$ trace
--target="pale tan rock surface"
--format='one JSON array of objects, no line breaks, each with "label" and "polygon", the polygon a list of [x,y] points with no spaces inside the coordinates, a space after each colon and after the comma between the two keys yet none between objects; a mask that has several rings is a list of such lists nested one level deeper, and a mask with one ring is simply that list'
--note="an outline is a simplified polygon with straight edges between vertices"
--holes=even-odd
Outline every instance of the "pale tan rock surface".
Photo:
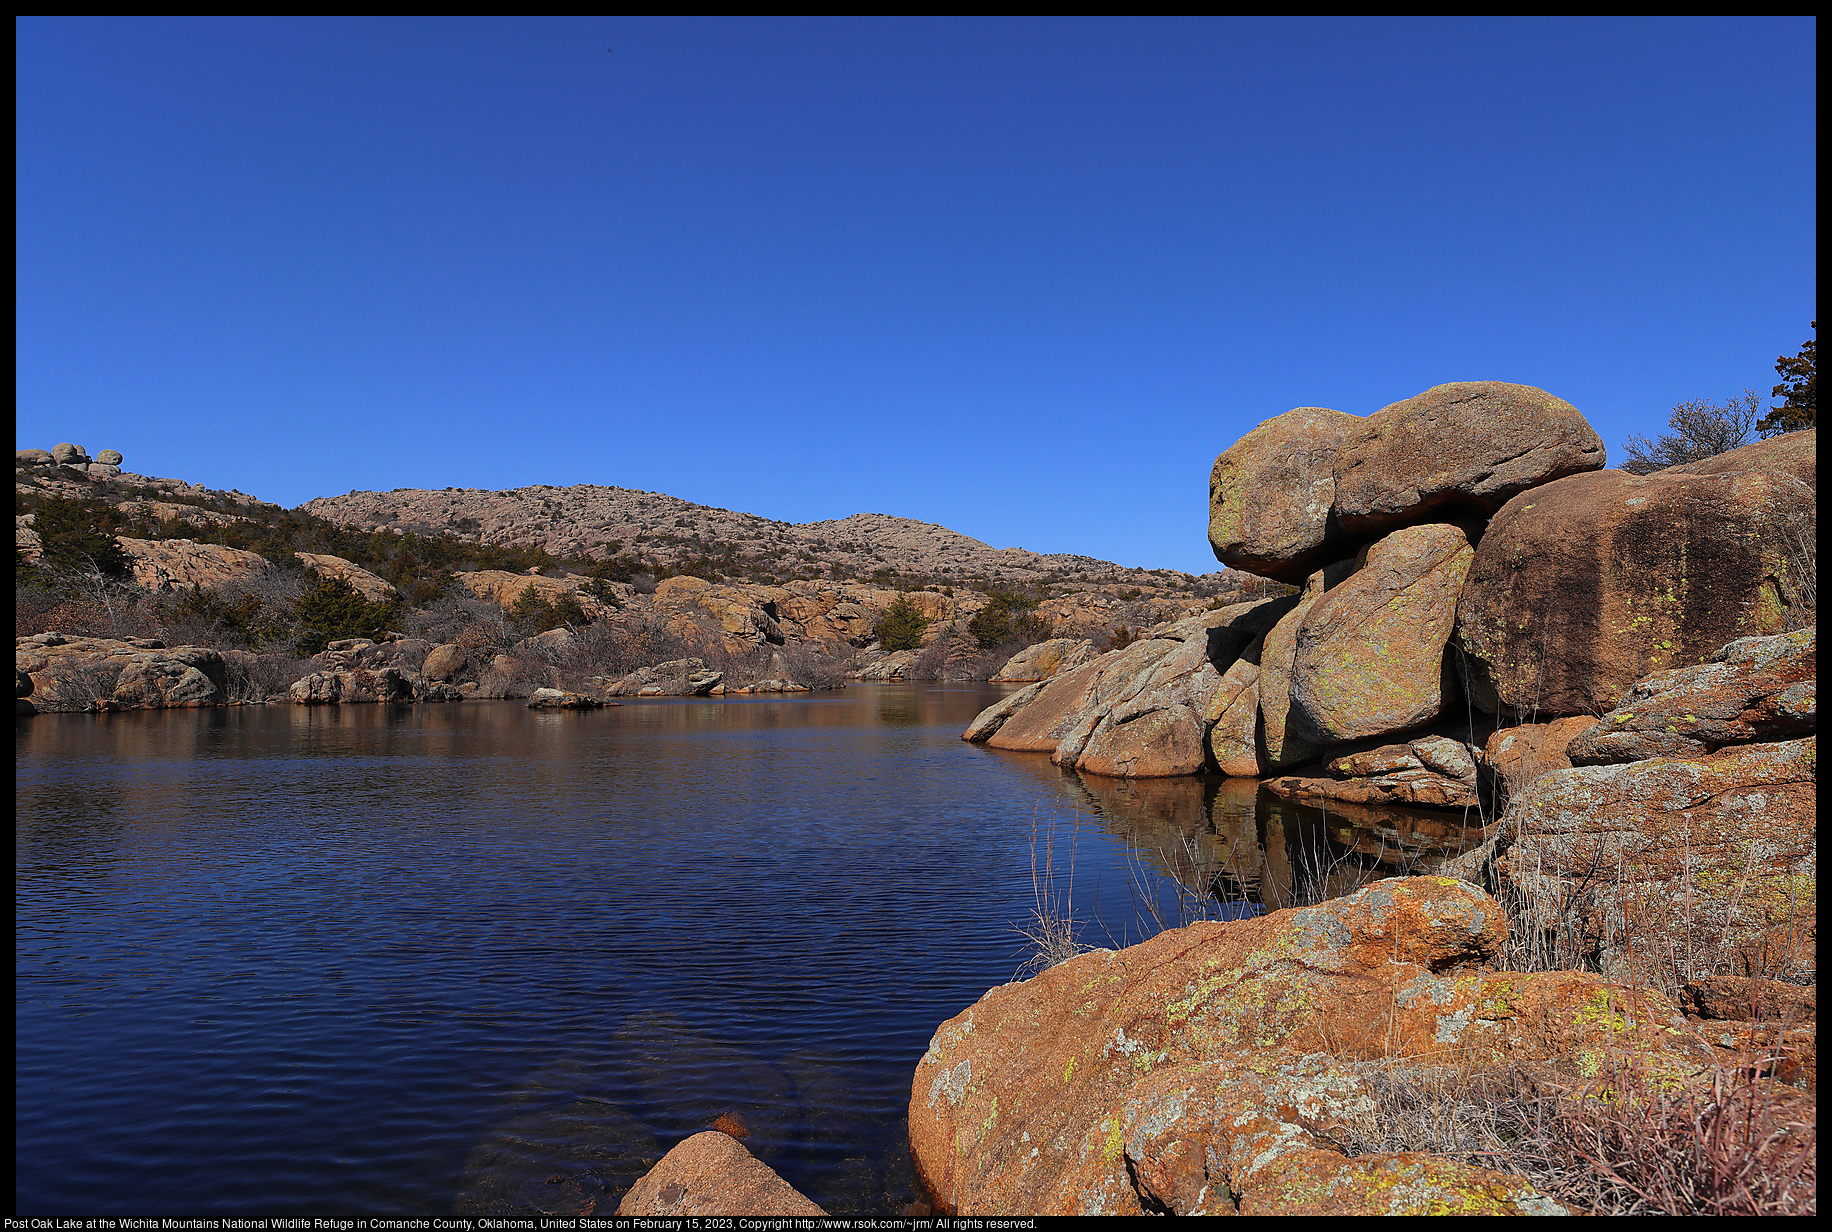
[{"label": "pale tan rock surface", "polygon": [[321,578],[339,578],[347,582],[370,603],[390,602],[400,597],[397,589],[380,577],[346,559],[334,555],[300,552],[294,552],[295,556],[307,571]]},{"label": "pale tan rock surface", "polygon": [[29,703],[38,712],[204,707],[223,703],[226,695],[226,663],[220,651],[196,646],[167,647],[157,640],[69,637],[53,632],[23,637],[16,642],[16,670],[27,678]]},{"label": "pale tan rock surface", "polygon": [[201,587],[207,590],[267,576],[277,571],[276,567],[258,553],[185,539],[148,540],[116,536],[121,548],[129,556],[135,584],[150,590],[171,591]]},{"label": "pale tan rock surface", "polygon": [[781,1216],[824,1217],[827,1212],[794,1189],[771,1168],[754,1157],[744,1146],[725,1133],[709,1130],[691,1136],[671,1149],[622,1199],[615,1212],[618,1216],[643,1216],[677,1218],[735,1216]]},{"label": "pale tan rock surface", "polygon": [[1012,656],[990,679],[996,683],[1026,683],[1046,680],[1060,672],[1074,669],[1092,661],[1095,653],[1092,641],[1085,639],[1060,638],[1047,640],[1027,648]]}]

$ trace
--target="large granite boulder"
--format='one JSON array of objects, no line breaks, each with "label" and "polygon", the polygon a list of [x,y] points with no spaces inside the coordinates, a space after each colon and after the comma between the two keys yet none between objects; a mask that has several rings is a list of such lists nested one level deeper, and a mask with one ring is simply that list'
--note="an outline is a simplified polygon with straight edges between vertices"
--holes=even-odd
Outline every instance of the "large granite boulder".
[{"label": "large granite boulder", "polygon": [[[395,667],[377,669],[334,670],[314,672],[293,683],[289,689],[290,700],[297,705],[380,703],[405,704],[414,702],[422,684],[417,678]],[[447,695],[443,690],[427,700],[458,700]]]},{"label": "large granite boulder", "polygon": [[1445,661],[1445,648],[1453,630],[1459,591],[1474,555],[1469,529],[1449,524],[1426,524],[1397,530],[1365,549],[1357,571],[1312,604],[1299,629],[1290,672],[1291,725],[1320,747],[1409,731],[1437,717],[1455,680]]},{"label": "large granite boulder", "polygon": [[428,652],[421,664],[420,671],[424,678],[431,681],[448,682],[461,675],[470,664],[470,656],[466,648],[455,643],[447,643],[435,647]]},{"label": "large granite boulder", "polygon": [[1790,609],[1803,602],[1791,553],[1813,540],[1814,492],[1788,473],[1747,470],[1711,475],[1658,472],[1643,477],[1613,470],[1568,477],[1514,498],[1494,517],[1475,553],[1458,605],[1457,632],[1471,700],[1487,712],[1520,716],[1601,715],[1638,679],[1650,672],[1697,664],[1733,638],[1777,633],[1788,625]]},{"label": "large granite boulder", "polygon": [[1643,1058],[1662,1072],[1691,1072],[1712,1059],[1710,1047],[1676,1029],[1684,1023],[1671,1001],[1584,972],[1504,973],[1492,969],[1507,931],[1498,903],[1466,882],[1434,877],[1386,880],[1322,905],[1233,922],[1193,924],[1121,951],[1097,950],[1071,959],[1026,982],[997,987],[937,1030],[913,1077],[909,1123],[912,1162],[941,1213],[1342,1213],[1416,1209],[1392,1185],[1409,1177],[1454,1208],[1504,1213],[1552,1208],[1519,1180],[1418,1155],[1347,1156],[1326,1127],[1352,1112],[1368,1091],[1355,1063],[1403,1055],[1424,1064],[1536,1063],[1575,1071],[1604,1054]]},{"label": "large granite boulder", "polygon": [[96,454],[95,463],[106,466],[121,467],[124,462],[124,457],[119,451],[111,449],[105,449]]},{"label": "large granite boulder", "polygon": [[1596,725],[1590,715],[1557,719],[1549,723],[1519,725],[1496,729],[1487,739],[1480,761],[1504,801],[1516,796],[1541,775],[1573,766],[1567,751],[1573,739]]},{"label": "large granite boulder", "polygon": [[26,466],[48,465],[55,460],[51,452],[41,449],[32,448],[16,450],[17,465]]},{"label": "large granite boulder", "polygon": [[1267,771],[1258,736],[1260,663],[1266,636],[1261,634],[1222,675],[1210,696],[1210,703],[1204,717],[1207,734],[1209,764],[1221,774],[1240,777],[1257,777]]},{"label": "large granite boulder", "polygon": [[677,1218],[736,1216],[761,1217],[825,1217],[827,1212],[797,1191],[733,1137],[716,1129],[696,1133],[675,1146],[624,1196],[614,1212],[620,1217],[641,1216]]},{"label": "large granite boulder", "polygon": [[1567,754],[1574,765],[1597,765],[1643,760],[1658,756],[1696,757],[1730,745],[1784,740],[1816,729],[1816,628],[1781,635],[1740,639],[1721,648],[1707,663],[1660,672],[1638,681],[1617,707],[1571,742]]},{"label": "large granite boulder", "polygon": [[1328,743],[1315,737],[1301,719],[1296,725],[1289,722],[1292,698],[1292,675],[1301,633],[1310,613],[1330,590],[1343,583],[1354,572],[1355,560],[1339,561],[1310,575],[1297,601],[1266,634],[1261,650],[1257,686],[1259,711],[1258,735],[1261,760],[1267,770],[1288,768],[1313,760]]},{"label": "large granite boulder", "polygon": [[1651,981],[1705,975],[1731,966],[1735,949],[1767,930],[1815,914],[1816,790],[1815,737],[1777,743],[1734,746],[1703,756],[1573,768],[1542,774],[1510,803],[1502,819],[1502,844],[1493,864],[1503,890],[1515,895],[1534,927],[1568,954],[1596,963],[1611,978]]},{"label": "large granite boulder", "polygon": [[1765,439],[1695,462],[1667,468],[1663,474],[1722,475],[1752,471],[1787,474],[1816,490],[1816,429],[1810,428]]},{"label": "large granite boulder", "polygon": [[64,442],[55,444],[51,451],[53,460],[59,464],[77,466],[87,465],[90,461],[85,449],[80,445]]},{"label": "large granite boulder", "polygon": [[1494,513],[1517,494],[1571,475],[1603,468],[1606,454],[1602,440],[1574,406],[1538,388],[1499,381],[1445,383],[1374,413],[1346,440],[1336,463],[1332,513],[1343,534],[1367,536],[1429,519],[1436,521]]},{"label": "large granite boulder", "polygon": [[117,542],[129,558],[135,584],[149,590],[174,591],[200,587],[207,590],[263,577],[275,572],[275,565],[257,553],[216,544],[200,543],[187,539],[146,540],[117,535]]},{"label": "large granite boulder", "polygon": [[1408,525],[1490,515],[1517,493],[1604,465],[1603,442],[1575,408],[1541,389],[1500,382],[1461,382],[1438,386],[1363,418],[1321,408],[1299,408],[1262,423],[1217,458],[1210,481],[1210,541],[1217,557],[1227,565],[1295,584],[1326,563],[1350,555],[1371,537]]},{"label": "large granite boulder", "polygon": [[1094,650],[1092,640],[1056,637],[1029,647],[1012,656],[990,680],[997,683],[1026,683],[1045,680],[1065,670],[1072,670],[1093,660]]},{"label": "large granite boulder", "polygon": [[1348,554],[1330,536],[1329,520],[1334,498],[1336,460],[1345,443],[1363,422],[1359,417],[1330,409],[1300,407],[1261,423],[1218,457],[1211,471],[1209,537],[1216,557],[1229,566],[1296,584],[1332,559]]},{"label": "large granite boulder", "polygon": [[983,740],[991,748],[1054,753],[1065,737],[1093,711],[1112,701],[1140,672],[1183,644],[1169,639],[1144,639],[1117,651],[1101,655],[1085,666],[1051,678],[1028,705],[1012,714]]}]

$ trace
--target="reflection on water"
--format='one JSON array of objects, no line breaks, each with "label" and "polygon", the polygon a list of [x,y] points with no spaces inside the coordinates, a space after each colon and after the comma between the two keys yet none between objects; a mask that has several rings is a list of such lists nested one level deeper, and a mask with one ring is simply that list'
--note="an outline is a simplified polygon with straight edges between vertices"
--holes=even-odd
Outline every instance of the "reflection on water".
[{"label": "reflection on water", "polygon": [[1027,958],[1014,930],[1036,902],[1033,835],[1044,832],[1042,880],[1067,888],[1085,941],[1123,943],[1194,914],[1233,915],[1317,897],[1462,840],[1422,814],[1300,807],[1225,779],[1121,782],[1065,774],[1039,755],[1000,753],[958,739],[964,725],[1005,688],[879,685],[814,697],[644,701],[595,713],[531,711],[514,703],[249,709],[40,716],[16,725],[16,1210],[23,1214],[206,1215],[241,1209],[354,1215],[608,1212],[635,1177],[678,1140],[721,1116],[792,1183],[834,1213],[888,1214],[911,1196],[905,1125],[911,1073],[935,1026],[1012,976]]}]

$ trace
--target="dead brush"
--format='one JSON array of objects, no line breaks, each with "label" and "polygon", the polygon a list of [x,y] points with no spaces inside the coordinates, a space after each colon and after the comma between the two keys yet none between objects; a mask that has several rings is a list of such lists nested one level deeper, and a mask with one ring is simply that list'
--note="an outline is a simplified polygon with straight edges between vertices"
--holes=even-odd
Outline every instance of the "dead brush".
[{"label": "dead brush", "polygon": [[1577,1086],[1518,1067],[1468,1068],[1394,1057],[1365,1067],[1369,1100],[1357,1114],[1319,1129],[1349,1155],[1420,1151],[1520,1176],[1542,1194],[1589,1213],[1615,1215],[1811,1215],[1816,1210],[1816,1113],[1813,1098],[1762,1077],[1763,1064],[1715,1068],[1683,1085],[1609,1062],[1597,1078]]},{"label": "dead brush", "polygon": [[1078,941],[1072,903],[1076,828],[1072,824],[1071,832],[1068,886],[1064,893],[1056,888],[1054,854],[1057,820],[1053,814],[1042,831],[1043,856],[1039,867],[1039,824],[1034,810],[1031,832],[1031,875],[1033,891],[1033,905],[1027,922],[1013,925],[1012,930],[1026,940],[1030,955],[1018,968],[1014,978],[1020,980],[1039,974],[1093,948]]}]

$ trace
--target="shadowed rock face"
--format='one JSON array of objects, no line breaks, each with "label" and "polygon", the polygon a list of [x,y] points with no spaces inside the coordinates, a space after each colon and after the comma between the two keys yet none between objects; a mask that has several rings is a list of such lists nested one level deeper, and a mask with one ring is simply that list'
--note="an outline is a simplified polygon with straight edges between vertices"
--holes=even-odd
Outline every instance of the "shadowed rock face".
[{"label": "shadowed rock face", "polygon": [[1710,1047],[1672,1030],[1681,1020],[1674,1006],[1647,990],[1626,989],[1585,973],[1500,974],[1486,968],[1506,936],[1499,904],[1472,886],[1446,877],[1386,880],[1320,906],[1230,923],[1197,923],[1121,951],[1084,953],[1024,983],[998,987],[939,1028],[913,1076],[910,1145],[919,1177],[945,1213],[1130,1214],[1155,1209],[1186,1213],[1369,1213],[1404,1209],[1382,1177],[1411,1176],[1453,1210],[1554,1213],[1544,1199],[1515,1179],[1422,1156],[1346,1156],[1319,1131],[1366,1093],[1354,1063],[1394,1055],[1580,1064],[1583,1053],[1643,1054],[1679,1069],[1709,1062]]},{"label": "shadowed rock face", "polygon": [[1639,678],[1653,671],[1698,664],[1734,638],[1779,632],[1797,595],[1791,593],[1789,553],[1802,530],[1811,539],[1814,493],[1787,474],[1744,471],[1713,475],[1604,471],[1564,479],[1515,497],[1495,516],[1476,551],[1457,608],[1457,639],[1463,654],[1471,700],[1490,713],[1567,715],[1604,713]]}]

